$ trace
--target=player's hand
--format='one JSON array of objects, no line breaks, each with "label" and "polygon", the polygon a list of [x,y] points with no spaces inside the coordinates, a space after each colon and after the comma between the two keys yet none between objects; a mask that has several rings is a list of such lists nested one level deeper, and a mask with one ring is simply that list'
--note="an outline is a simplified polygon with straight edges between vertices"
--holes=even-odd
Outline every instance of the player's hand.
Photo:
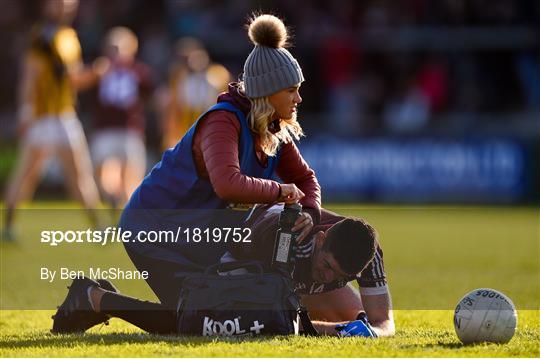
[{"label": "player's hand", "polygon": [[301,190],[297,188],[295,184],[280,184],[281,194],[279,198],[278,197],[278,202],[284,202],[287,204],[296,203],[300,201],[305,195]]},{"label": "player's hand", "polygon": [[101,56],[103,57],[99,57],[95,60],[94,61],[92,65],[92,69],[97,76],[99,77],[103,77],[103,76],[109,69],[111,65],[110,60],[105,57]]},{"label": "player's hand", "polygon": [[306,212],[302,212],[299,217],[294,224],[292,231],[295,232],[301,231],[300,235],[297,238],[297,243],[301,243],[307,236],[309,234],[313,227],[313,220],[310,214]]},{"label": "player's hand", "polygon": [[343,337],[361,336],[364,337],[376,338],[377,335],[369,323],[367,317],[365,313],[361,313],[358,318],[360,319],[348,323],[342,324],[337,325],[335,328],[338,334],[338,336]]}]

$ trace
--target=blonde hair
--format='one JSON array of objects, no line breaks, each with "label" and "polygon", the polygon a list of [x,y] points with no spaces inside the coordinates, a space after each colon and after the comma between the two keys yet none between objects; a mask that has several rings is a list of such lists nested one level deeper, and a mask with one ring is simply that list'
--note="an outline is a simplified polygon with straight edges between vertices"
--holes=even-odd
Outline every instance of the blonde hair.
[{"label": "blonde hair", "polygon": [[[279,132],[273,133],[269,130],[269,126],[273,121],[275,110],[269,101],[268,96],[257,98],[245,97],[251,102],[251,109],[248,115],[248,122],[250,129],[259,135],[261,148],[263,152],[269,156],[275,156],[280,145],[298,140],[305,135],[296,117],[296,113],[289,119],[279,119]],[[244,95],[244,83],[240,80],[238,87],[240,93]]]}]

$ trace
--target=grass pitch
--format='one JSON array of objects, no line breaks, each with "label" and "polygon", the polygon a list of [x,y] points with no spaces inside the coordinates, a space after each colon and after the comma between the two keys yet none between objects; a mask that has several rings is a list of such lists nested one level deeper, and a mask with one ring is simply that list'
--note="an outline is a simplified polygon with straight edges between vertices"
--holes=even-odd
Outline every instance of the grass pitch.
[{"label": "grass pitch", "polygon": [[[394,303],[397,332],[396,337],[373,340],[361,338],[338,339],[331,338],[280,337],[264,339],[221,339],[151,336],[120,320],[113,319],[110,326],[95,327],[86,334],[60,336],[49,334],[54,306],[59,304],[65,295],[67,280],[50,283],[39,280],[39,268],[43,266],[116,266],[128,269],[133,268],[120,245],[102,246],[95,245],[50,247],[39,242],[39,232],[44,229],[84,228],[87,224],[79,210],[56,211],[58,204],[38,203],[19,213],[17,228],[20,235],[16,243],[0,243],[0,357],[216,357],[409,357],[539,357],[540,345],[540,216],[538,208],[466,207],[394,207],[335,205],[329,208],[340,213],[364,217],[377,228],[381,236],[386,268]],[[455,335],[452,322],[453,308],[462,295],[477,287],[489,287],[500,290],[512,298],[518,309],[518,330],[510,343],[504,345],[486,344],[462,346]],[[151,300],[156,299],[143,281],[115,281],[121,291],[127,294]]]},{"label": "grass pitch", "polygon": [[510,343],[504,345],[490,344],[482,344],[471,346],[464,346],[459,343],[454,333],[452,322],[452,311],[432,310],[434,311],[397,311],[395,316],[398,331],[395,337],[372,340],[364,338],[351,338],[343,339],[335,338],[279,337],[267,339],[226,339],[182,338],[166,336],[154,336],[143,333],[119,320],[111,320],[111,326],[91,329],[87,334],[58,336],[47,333],[51,326],[50,311],[12,311],[2,312],[0,355],[4,357],[263,357],[464,357],[539,357],[540,317],[537,311],[519,311],[519,330]]}]

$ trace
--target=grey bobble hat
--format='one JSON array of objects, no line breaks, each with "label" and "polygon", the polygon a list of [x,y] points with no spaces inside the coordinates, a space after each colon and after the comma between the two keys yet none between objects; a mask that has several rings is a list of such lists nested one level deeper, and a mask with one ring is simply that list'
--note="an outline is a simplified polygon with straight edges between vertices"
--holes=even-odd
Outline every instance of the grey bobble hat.
[{"label": "grey bobble hat", "polygon": [[304,77],[301,69],[297,61],[285,47],[288,37],[286,28],[282,21],[278,18],[272,15],[259,15],[251,20],[248,30],[248,35],[255,46],[249,55],[244,65],[244,72],[243,76],[245,95],[251,98],[257,98],[267,96],[287,88],[297,85],[304,81]]}]

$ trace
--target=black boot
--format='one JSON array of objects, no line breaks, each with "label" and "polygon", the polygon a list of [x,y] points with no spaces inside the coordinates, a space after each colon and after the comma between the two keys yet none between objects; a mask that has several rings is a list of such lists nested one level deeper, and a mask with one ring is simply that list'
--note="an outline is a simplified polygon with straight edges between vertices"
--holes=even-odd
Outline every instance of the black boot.
[{"label": "black boot", "polygon": [[108,324],[109,317],[102,313],[95,313],[88,298],[88,288],[92,286],[100,287],[108,291],[117,292],[116,288],[109,282],[105,280],[98,280],[97,282],[85,277],[73,280],[72,284],[68,288],[69,290],[66,298],[53,317],[53,326],[51,332],[60,334],[65,333],[81,333],[98,324],[103,323]]}]

